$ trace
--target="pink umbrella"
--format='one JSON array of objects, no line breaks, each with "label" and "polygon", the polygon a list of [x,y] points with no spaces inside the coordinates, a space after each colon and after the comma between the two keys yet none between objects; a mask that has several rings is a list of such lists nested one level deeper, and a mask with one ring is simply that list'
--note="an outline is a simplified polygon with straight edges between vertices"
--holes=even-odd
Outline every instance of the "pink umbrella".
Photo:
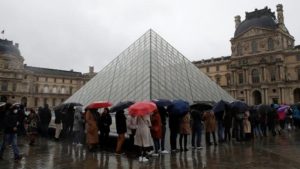
[{"label": "pink umbrella", "polygon": [[143,101],[141,102],[137,102],[129,107],[128,110],[129,110],[129,114],[133,116],[143,116],[151,113],[155,110],[157,109],[156,104],[150,101]]},{"label": "pink umbrella", "polygon": [[282,106],[277,109],[278,115],[279,120],[284,120],[286,117],[286,110],[290,107],[286,105],[280,105]]}]

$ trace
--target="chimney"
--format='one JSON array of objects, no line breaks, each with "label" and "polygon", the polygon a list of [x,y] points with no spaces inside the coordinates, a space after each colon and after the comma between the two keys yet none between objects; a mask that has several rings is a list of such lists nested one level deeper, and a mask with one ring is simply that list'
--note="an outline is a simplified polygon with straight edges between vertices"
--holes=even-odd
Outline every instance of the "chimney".
[{"label": "chimney", "polygon": [[238,16],[235,16],[235,26],[236,30],[237,28],[240,24],[241,23],[241,19],[240,15],[236,15]]},{"label": "chimney", "polygon": [[90,74],[94,73],[94,66],[89,66],[89,72]]},{"label": "chimney", "polygon": [[283,8],[283,5],[281,4],[279,4],[275,7],[277,7],[277,19],[279,24],[284,24]]},{"label": "chimney", "polygon": [[19,43],[15,43],[15,47],[18,48],[19,48]]}]

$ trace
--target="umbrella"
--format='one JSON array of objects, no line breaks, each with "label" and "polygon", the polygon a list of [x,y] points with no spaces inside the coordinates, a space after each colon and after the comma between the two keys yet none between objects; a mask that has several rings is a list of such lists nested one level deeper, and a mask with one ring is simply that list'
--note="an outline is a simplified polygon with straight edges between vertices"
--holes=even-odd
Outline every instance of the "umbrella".
[{"label": "umbrella", "polygon": [[261,104],[257,106],[257,112],[260,114],[267,114],[272,111],[272,109],[269,105]]},{"label": "umbrella", "polygon": [[107,101],[97,101],[93,102],[86,107],[88,109],[92,109],[105,108],[109,107],[113,104],[111,102]]},{"label": "umbrella", "polygon": [[122,101],[124,102],[120,102],[112,107],[110,110],[110,112],[115,112],[121,110],[123,110],[134,104],[134,102],[132,101]]},{"label": "umbrella", "polygon": [[155,109],[156,111],[157,107],[155,103],[148,101],[144,101],[140,102],[137,102],[132,105],[128,108],[129,112],[130,115],[135,116],[142,116],[152,113]]},{"label": "umbrella", "polygon": [[189,111],[189,103],[183,100],[173,100],[172,105],[168,106],[168,111],[172,113],[174,113],[178,115],[183,115]]},{"label": "umbrella", "polygon": [[231,103],[230,104],[231,108],[240,112],[244,112],[248,110],[248,106],[245,102],[239,101],[235,101]]},{"label": "umbrella", "polygon": [[285,105],[281,105],[277,110],[277,112],[285,112],[285,110],[286,110],[291,106]]},{"label": "umbrella", "polygon": [[271,104],[271,107],[277,109],[280,107],[278,104]]},{"label": "umbrella", "polygon": [[163,107],[171,105],[173,103],[169,100],[165,99],[154,99],[152,100],[157,106],[162,107]]},{"label": "umbrella", "polygon": [[6,103],[4,102],[0,102],[0,107],[2,107],[6,105]]},{"label": "umbrella", "polygon": [[199,111],[211,110],[213,107],[211,104],[203,102],[202,103],[198,102],[200,103],[195,103],[190,106],[191,109],[195,109]]},{"label": "umbrella", "polygon": [[219,100],[221,101],[217,102],[213,108],[213,112],[222,112],[223,111],[231,105],[227,102],[223,100]]},{"label": "umbrella", "polygon": [[300,109],[300,102],[293,104],[292,107],[298,107],[296,108]]},{"label": "umbrella", "polygon": [[54,111],[63,112],[65,110],[69,110],[67,109],[74,108],[76,106],[82,106],[82,104],[74,102],[70,102],[68,103],[64,103],[59,105],[54,108]]}]

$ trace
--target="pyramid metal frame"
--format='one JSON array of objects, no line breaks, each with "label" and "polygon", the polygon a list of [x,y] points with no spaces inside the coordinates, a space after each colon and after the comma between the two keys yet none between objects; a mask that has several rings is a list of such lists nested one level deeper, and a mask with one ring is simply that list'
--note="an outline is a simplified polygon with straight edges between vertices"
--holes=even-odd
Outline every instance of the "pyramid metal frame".
[{"label": "pyramid metal frame", "polygon": [[214,101],[216,102],[220,100],[231,101],[235,100],[230,95],[202,72],[192,63],[166,41],[155,32],[150,29],[106,66],[93,78],[69,98],[64,102],[78,102],[85,105],[98,100],[108,100],[114,103],[127,100],[136,101],[148,100],[161,98],[168,99],[182,99],[190,102],[197,101]]}]

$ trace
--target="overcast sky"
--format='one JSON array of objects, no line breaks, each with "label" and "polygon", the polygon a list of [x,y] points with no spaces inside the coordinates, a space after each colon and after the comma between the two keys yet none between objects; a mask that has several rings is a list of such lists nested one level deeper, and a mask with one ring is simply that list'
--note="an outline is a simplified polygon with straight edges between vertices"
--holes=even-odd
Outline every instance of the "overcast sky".
[{"label": "overcast sky", "polygon": [[246,11],[252,11],[256,8],[261,9],[267,6],[273,10],[271,11],[276,11],[276,5],[280,3],[283,4],[285,23],[290,33],[295,37],[296,45],[299,44],[300,36],[300,24],[299,20],[300,12],[300,1],[296,0],[208,0],[206,1],[194,0],[84,0],[0,0],[0,30],[5,30],[4,37],[15,42],[19,43],[22,56],[24,57],[27,65],[34,66],[67,70],[74,69],[75,71],[88,72],[88,67],[92,65],[96,71],[99,71],[132,43],[148,30],[151,28],[166,40],[191,61],[230,55],[230,40],[233,36],[235,30],[234,17],[239,14],[244,21]]}]

